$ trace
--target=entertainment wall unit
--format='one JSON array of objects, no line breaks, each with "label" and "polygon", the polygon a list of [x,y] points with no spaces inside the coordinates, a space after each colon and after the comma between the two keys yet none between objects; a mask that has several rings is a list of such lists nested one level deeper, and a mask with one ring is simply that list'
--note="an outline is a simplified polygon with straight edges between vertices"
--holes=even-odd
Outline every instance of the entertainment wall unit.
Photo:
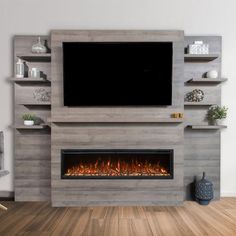
[{"label": "entertainment wall unit", "polygon": [[[175,205],[180,204],[187,199],[191,199],[194,179],[200,177],[204,170],[209,178],[213,183],[215,200],[220,198],[220,129],[224,126],[209,126],[206,117],[207,109],[214,104],[221,105],[221,82],[226,80],[221,78],[221,36],[184,36],[184,31],[119,31],[53,30],[50,36],[40,36],[48,41],[51,52],[44,54],[31,54],[31,47],[38,36],[14,36],[14,64],[19,57],[24,60],[29,68],[36,67],[45,74],[42,79],[34,79],[30,78],[18,79],[13,77],[15,96],[15,197],[15,201],[51,201],[53,206],[106,205]],[[171,42],[173,46],[172,63],[172,104],[165,106],[118,106],[74,107],[64,106],[63,87],[63,42]],[[196,40],[202,40],[210,45],[210,55],[193,55],[185,54],[186,46]],[[188,103],[184,101],[184,94],[196,88],[204,90],[205,96],[202,102]],[[32,113],[41,119],[35,126],[24,126],[21,117],[25,113]],[[39,101],[34,96],[36,91],[51,92],[51,102]],[[211,69],[218,70],[220,79],[212,80],[203,78],[205,73]],[[184,113],[184,118],[173,118],[174,113]],[[82,77],[78,68],[78,80]]]}]

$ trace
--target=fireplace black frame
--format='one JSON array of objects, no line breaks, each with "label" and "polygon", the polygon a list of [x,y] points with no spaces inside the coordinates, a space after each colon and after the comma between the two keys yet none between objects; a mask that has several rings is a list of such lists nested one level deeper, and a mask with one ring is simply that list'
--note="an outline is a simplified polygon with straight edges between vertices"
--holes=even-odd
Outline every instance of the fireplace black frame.
[{"label": "fireplace black frame", "polygon": [[[174,179],[174,150],[172,149],[62,149],[61,152],[61,179],[113,179]],[[162,154],[170,154],[169,158],[170,158],[169,168],[170,174],[169,176],[67,176],[63,174],[64,172],[64,167],[65,155],[68,154],[89,154],[92,153],[104,154],[102,153],[110,154],[118,153],[127,154],[157,154],[155,153]]]}]

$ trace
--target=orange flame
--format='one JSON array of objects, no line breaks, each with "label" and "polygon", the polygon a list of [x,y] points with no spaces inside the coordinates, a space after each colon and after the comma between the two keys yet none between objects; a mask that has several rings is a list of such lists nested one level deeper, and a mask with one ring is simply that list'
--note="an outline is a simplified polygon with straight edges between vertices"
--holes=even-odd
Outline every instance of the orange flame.
[{"label": "orange flame", "polygon": [[148,162],[147,160],[143,162],[137,160],[127,161],[129,162],[122,160],[112,160],[110,159],[105,161],[97,160],[94,162],[86,163],[88,162],[81,162],[67,169],[65,173],[65,176],[145,176],[170,176],[170,174],[166,168],[162,166],[161,166],[159,162],[153,163]]}]

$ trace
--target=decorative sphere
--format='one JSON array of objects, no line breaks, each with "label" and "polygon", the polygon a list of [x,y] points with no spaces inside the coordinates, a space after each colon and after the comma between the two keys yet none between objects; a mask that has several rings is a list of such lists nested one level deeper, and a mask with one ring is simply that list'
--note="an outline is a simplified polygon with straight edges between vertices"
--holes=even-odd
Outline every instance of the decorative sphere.
[{"label": "decorative sphere", "polygon": [[218,72],[216,70],[212,70],[208,72],[207,73],[207,78],[215,79],[218,78]]}]

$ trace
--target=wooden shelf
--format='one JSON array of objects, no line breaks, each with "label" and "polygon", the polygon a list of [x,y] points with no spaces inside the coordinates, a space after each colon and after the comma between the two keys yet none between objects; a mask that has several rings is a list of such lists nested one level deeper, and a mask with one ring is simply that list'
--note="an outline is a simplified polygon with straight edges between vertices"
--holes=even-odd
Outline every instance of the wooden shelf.
[{"label": "wooden shelf", "polygon": [[[19,171],[15,172],[14,178],[16,182],[19,181],[24,181],[28,178],[29,174],[25,169],[25,165],[32,169],[30,176],[30,184],[27,185],[26,191],[20,186],[15,186],[15,196],[18,201],[23,200],[29,200],[50,201],[50,188],[49,188],[43,184],[44,179],[50,178],[50,169],[44,170],[39,166],[35,166],[32,162],[32,156],[36,157],[36,159],[40,158],[44,160],[48,160],[48,154],[51,148],[50,143],[50,138],[51,132],[50,125],[45,120],[51,113],[51,99],[40,99],[41,94],[38,89],[45,88],[45,94],[50,91],[51,82],[50,67],[52,58],[50,53],[41,54],[33,53],[31,51],[31,46],[37,42],[37,35],[33,36],[14,36],[14,66],[19,58],[23,60],[31,70],[34,66],[43,72],[38,76],[42,78],[32,78],[30,73],[26,75],[23,79],[16,78],[15,69],[8,79],[8,81],[14,84],[14,107],[15,121],[11,126],[11,127],[15,134],[15,139],[18,140],[14,145],[15,153],[15,158],[20,160],[19,163]],[[34,126],[25,126],[21,116],[26,113],[34,115],[37,117],[37,121]],[[24,153],[27,151],[27,144],[31,143],[37,144],[30,150],[30,155],[24,155],[24,163],[22,164],[19,153]],[[42,36],[41,34],[42,44],[46,40],[50,45],[50,36]],[[35,192],[31,193],[31,186],[35,186]],[[23,145],[18,141],[22,139],[26,145]]]},{"label": "wooden shelf", "polygon": [[[48,117],[47,122],[52,123],[75,123],[73,124],[80,123],[146,123],[147,121],[136,121],[132,120],[120,121],[119,120],[115,121],[116,120],[107,121],[91,120],[86,120],[82,119],[78,120],[68,120],[68,118],[62,119],[49,118]],[[184,122],[184,118],[157,118],[148,121],[150,123],[180,123]]]},{"label": "wooden shelf", "polygon": [[11,78],[10,81],[17,83],[31,83],[31,82],[35,83],[33,82],[38,83],[51,83],[51,81],[47,79],[41,78],[21,78],[23,79],[19,78]]},{"label": "wooden shelf", "polygon": [[219,54],[185,54],[184,57],[184,61],[187,62],[205,62],[214,60],[219,57]]},{"label": "wooden shelf", "polygon": [[184,102],[184,106],[211,106],[216,104],[205,103],[197,102],[196,102]]},{"label": "wooden shelf", "polygon": [[193,78],[189,80],[185,83],[219,83],[227,81],[227,78],[216,79],[202,78]]},{"label": "wooden shelf", "polygon": [[49,126],[45,124],[40,124],[42,125],[35,125],[31,126],[19,125],[13,126],[13,128],[18,129],[33,130],[45,129],[45,128]]},{"label": "wooden shelf", "polygon": [[51,55],[50,53],[40,54],[36,54],[31,53],[27,54],[18,54],[16,55],[17,57],[29,62],[51,62]]},{"label": "wooden shelf", "polygon": [[32,103],[28,102],[30,103],[21,103],[17,105],[31,106],[51,106],[51,102],[44,102],[38,103],[40,102],[36,103]]},{"label": "wooden shelf", "polygon": [[199,130],[218,130],[223,128],[227,128],[227,126],[221,125],[189,125],[188,127],[192,128],[190,129]]}]

